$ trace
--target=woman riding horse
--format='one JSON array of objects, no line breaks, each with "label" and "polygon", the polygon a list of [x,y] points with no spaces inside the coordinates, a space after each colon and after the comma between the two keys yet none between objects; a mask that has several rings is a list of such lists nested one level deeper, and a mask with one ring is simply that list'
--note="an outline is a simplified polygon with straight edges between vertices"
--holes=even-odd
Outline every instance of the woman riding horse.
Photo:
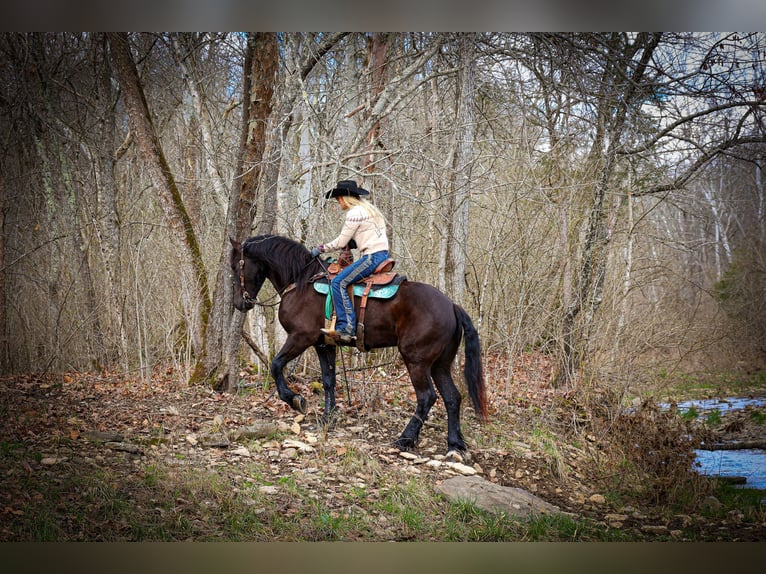
[{"label": "woman riding horse", "polygon": [[[419,434],[439,393],[446,407],[448,453],[467,451],[460,425],[462,396],[453,380],[451,371],[459,346],[464,342],[465,358],[463,372],[467,389],[477,417],[483,421],[488,414],[478,333],[466,311],[433,286],[408,280],[401,283],[395,296],[389,299],[369,299],[366,310],[364,348],[369,349],[397,346],[408,372],[418,401],[415,412],[399,438],[394,443],[400,450],[416,448]],[[257,304],[257,295],[267,278],[280,296],[278,318],[288,336],[272,362],[270,372],[274,379],[279,397],[294,409],[306,414],[308,402],[287,385],[283,372],[285,366],[313,345],[320,362],[324,395],[324,421],[329,422],[335,412],[336,364],[336,344],[329,344],[321,330],[325,320],[325,296],[313,289],[312,280],[323,269],[322,262],[298,242],[276,235],[258,235],[241,242],[231,240],[232,247],[230,263],[233,275],[233,304],[240,312],[247,312]]]},{"label": "woman riding horse", "polygon": [[357,182],[350,180],[338,181],[335,188],[326,193],[325,199],[336,198],[342,210],[346,211],[345,221],[339,236],[331,242],[317,246],[310,252],[315,258],[321,253],[335,251],[345,248],[353,239],[362,256],[335,276],[331,282],[331,291],[337,319],[334,329],[322,327],[321,331],[337,341],[346,344],[352,343],[356,336],[356,317],[353,302],[348,292],[348,287],[373,273],[377,266],[389,257],[389,247],[384,217],[376,207],[361,196],[369,195],[369,191],[357,186]]}]

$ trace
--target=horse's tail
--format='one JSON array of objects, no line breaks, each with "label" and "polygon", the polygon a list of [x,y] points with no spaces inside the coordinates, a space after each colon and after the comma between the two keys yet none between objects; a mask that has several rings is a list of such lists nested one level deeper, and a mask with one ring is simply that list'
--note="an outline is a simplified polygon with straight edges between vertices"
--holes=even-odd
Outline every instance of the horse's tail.
[{"label": "horse's tail", "polygon": [[456,317],[465,335],[465,356],[464,375],[470,397],[478,418],[482,421],[488,420],[488,411],[481,356],[481,348],[478,333],[474,326],[470,317],[462,307],[455,303],[454,308]]}]

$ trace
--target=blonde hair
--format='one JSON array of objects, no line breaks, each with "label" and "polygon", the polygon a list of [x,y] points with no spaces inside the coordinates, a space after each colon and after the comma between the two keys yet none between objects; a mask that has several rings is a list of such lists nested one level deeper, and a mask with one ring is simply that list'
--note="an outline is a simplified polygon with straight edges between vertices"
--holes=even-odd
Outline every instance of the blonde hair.
[{"label": "blonde hair", "polygon": [[376,206],[363,198],[349,195],[350,196],[344,196],[344,200],[348,203],[349,207],[354,207],[359,206],[373,219],[378,219],[381,221],[385,222],[384,216]]}]

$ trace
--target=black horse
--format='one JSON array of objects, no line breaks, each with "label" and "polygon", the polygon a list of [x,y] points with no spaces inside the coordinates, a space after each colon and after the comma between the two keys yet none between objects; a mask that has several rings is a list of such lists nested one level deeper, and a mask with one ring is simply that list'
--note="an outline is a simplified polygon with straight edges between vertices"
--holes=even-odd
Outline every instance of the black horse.
[{"label": "black horse", "polygon": [[[429,285],[412,281],[403,281],[393,299],[369,299],[366,306],[364,343],[367,349],[397,346],[408,370],[417,398],[417,409],[402,434],[394,443],[401,451],[415,448],[422,427],[436,398],[435,385],[444,401],[448,417],[448,453],[467,451],[460,427],[461,395],[451,376],[451,368],[464,333],[465,337],[465,357],[464,374],[470,397],[479,420],[486,420],[487,408],[478,334],[468,314],[439,290]],[[233,239],[230,263],[233,274],[233,304],[240,312],[247,312],[257,303],[255,299],[267,278],[281,297],[278,318],[287,334],[286,342],[272,361],[271,370],[280,398],[296,410],[306,413],[306,400],[287,386],[283,373],[284,366],[312,345],[319,356],[325,398],[324,419],[328,422],[335,409],[335,370],[336,346],[327,343],[320,329],[324,326],[325,296],[313,290],[310,279],[323,270],[323,264],[298,242],[276,235],[262,235],[248,238],[242,244]]]}]

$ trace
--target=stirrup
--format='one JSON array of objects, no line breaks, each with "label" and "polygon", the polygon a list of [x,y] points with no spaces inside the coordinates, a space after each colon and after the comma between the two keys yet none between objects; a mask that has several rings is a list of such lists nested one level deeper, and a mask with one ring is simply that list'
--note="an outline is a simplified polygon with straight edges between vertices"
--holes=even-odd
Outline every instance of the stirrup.
[{"label": "stirrup", "polygon": [[348,344],[353,342],[356,338],[354,334],[336,330],[331,328],[321,328],[320,331],[324,334],[328,336],[337,341]]}]

